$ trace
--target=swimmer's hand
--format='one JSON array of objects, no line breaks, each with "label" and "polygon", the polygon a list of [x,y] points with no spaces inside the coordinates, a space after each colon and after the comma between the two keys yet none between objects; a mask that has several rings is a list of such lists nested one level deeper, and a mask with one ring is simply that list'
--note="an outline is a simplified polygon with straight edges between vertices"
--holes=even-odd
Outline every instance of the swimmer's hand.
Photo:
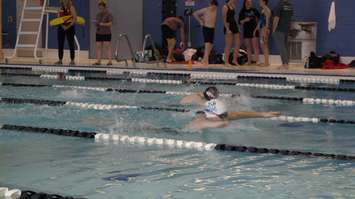
[{"label": "swimmer's hand", "polygon": [[267,118],[278,117],[282,114],[279,112],[266,112],[261,115],[265,118]]}]

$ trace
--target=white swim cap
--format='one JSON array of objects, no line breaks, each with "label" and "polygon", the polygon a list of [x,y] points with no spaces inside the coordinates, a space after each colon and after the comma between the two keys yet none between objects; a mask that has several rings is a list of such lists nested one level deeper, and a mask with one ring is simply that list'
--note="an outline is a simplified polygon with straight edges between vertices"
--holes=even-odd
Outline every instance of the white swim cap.
[{"label": "white swim cap", "polygon": [[226,113],[227,111],[225,104],[221,101],[217,99],[214,99],[207,102],[206,101],[206,106],[205,113],[207,118],[219,117],[221,115]]}]

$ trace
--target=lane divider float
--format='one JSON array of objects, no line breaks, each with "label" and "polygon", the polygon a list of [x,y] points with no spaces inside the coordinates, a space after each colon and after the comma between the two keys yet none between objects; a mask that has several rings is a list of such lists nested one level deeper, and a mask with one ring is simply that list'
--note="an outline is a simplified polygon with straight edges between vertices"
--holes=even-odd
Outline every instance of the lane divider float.
[{"label": "lane divider float", "polygon": [[132,78],[131,80],[132,82],[141,83],[147,83],[164,84],[168,84],[179,85],[183,84],[183,81],[181,80],[169,80],[155,79],[139,78]]},{"label": "lane divider float", "polygon": [[263,99],[277,100],[292,101],[296,101],[301,102],[304,104],[317,104],[330,105],[349,106],[353,106],[355,105],[355,101],[353,100],[349,100],[331,99],[311,98],[295,97],[276,96],[252,96],[252,98]]},{"label": "lane divider float", "polygon": [[[130,75],[144,77],[159,77],[165,79],[169,79],[172,77],[177,78],[184,79],[188,78],[193,80],[195,79],[199,79],[230,80],[234,80],[238,79],[245,80],[278,80],[292,83],[311,84],[315,83],[324,84],[338,85],[342,83],[355,83],[355,79],[351,77],[337,76],[320,75],[284,74],[251,73],[239,72],[230,72],[232,73],[224,72],[211,72],[195,71],[191,72],[181,71],[162,71],[158,72],[155,70],[147,70],[115,69],[109,68],[97,70],[75,68],[75,70],[78,74],[83,72],[88,73],[100,73],[104,72],[108,75],[116,74],[120,75],[125,73]],[[38,72],[42,71],[56,73],[54,72],[66,73],[72,68],[66,67],[35,66],[24,68],[19,68],[18,66],[8,65],[3,67],[0,69],[18,70],[22,70],[26,69]]]},{"label": "lane divider float", "polygon": [[79,81],[85,81],[85,76],[79,76],[63,75],[59,75],[43,74],[44,75],[40,75],[40,78],[44,79],[55,80],[62,80]]},{"label": "lane divider float", "polygon": [[266,148],[232,145],[209,143],[191,141],[171,139],[149,137],[133,136],[117,134],[113,134],[94,132],[85,132],[74,130],[61,129],[43,128],[27,126],[11,125],[8,124],[0,126],[2,130],[37,133],[48,134],[63,136],[69,136],[82,138],[93,139],[98,142],[109,142],[115,144],[121,144],[119,143],[136,145],[151,146],[166,147],[170,148],[194,150],[201,151],[209,152],[213,151],[230,152],[246,153],[263,154],[270,154],[286,156],[297,156],[328,159],[338,160],[355,161],[355,156],[338,154],[318,153],[294,150]]}]

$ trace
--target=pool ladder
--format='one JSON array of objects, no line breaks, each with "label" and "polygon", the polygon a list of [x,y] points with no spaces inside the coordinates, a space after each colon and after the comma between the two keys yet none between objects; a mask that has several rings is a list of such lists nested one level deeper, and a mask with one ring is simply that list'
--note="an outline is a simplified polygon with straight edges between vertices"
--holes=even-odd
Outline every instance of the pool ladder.
[{"label": "pool ladder", "polygon": [[[11,59],[23,57],[32,57],[41,64],[43,57],[48,57],[48,43],[49,39],[48,35],[49,29],[49,14],[58,14],[58,8],[48,7],[50,0],[45,0],[41,1],[38,5],[33,3],[34,0],[23,0],[23,6],[21,12],[20,21],[16,40],[15,47],[11,56],[5,58],[5,62],[9,63]],[[42,25],[45,25],[45,54],[39,50],[42,30]],[[80,58],[80,45],[78,40],[76,36],[74,37],[77,48],[77,54]],[[33,51],[33,56],[29,56],[26,52],[30,52]],[[33,28],[36,30],[29,31],[25,30]],[[44,23],[44,18],[46,15],[46,23]],[[32,27],[30,26],[32,22]]]},{"label": "pool ladder", "polygon": [[153,50],[153,55],[154,55],[157,66],[158,68],[160,63],[162,63],[166,68],[166,64],[165,63],[160,60],[162,60],[161,57],[160,53],[157,49],[154,41],[151,35],[149,34],[147,34],[144,39],[143,44],[142,53],[141,51],[143,59],[144,61],[144,59],[146,55],[145,56],[145,52],[147,45],[147,44],[149,41],[151,45]]},{"label": "pool ladder", "polygon": [[[123,60],[121,59],[119,59],[119,48],[122,40],[124,40],[128,46],[131,57],[131,59],[133,67],[136,67],[136,63],[133,49],[129,38],[127,34],[120,34],[118,38],[116,43],[115,56],[116,61],[119,62]],[[128,66],[128,63],[129,59],[124,59],[126,66]]]},{"label": "pool ladder", "polygon": [[[35,5],[31,3],[28,3],[28,0],[24,0],[23,7],[21,13],[20,21],[18,31],[15,47],[13,52],[11,56],[6,58],[5,62],[9,62],[9,59],[13,59],[18,54],[19,50],[29,52],[33,51],[33,55],[34,59],[39,61],[38,55],[38,51],[41,29],[42,31],[43,18],[45,14],[46,4],[47,6],[47,0],[44,0],[42,5]],[[27,32],[23,25],[30,23],[36,23],[36,25],[32,25],[32,30]],[[24,42],[25,36],[32,37],[29,39],[27,38],[28,41]],[[33,15],[38,17],[25,17],[28,15]],[[27,29],[30,29],[31,26],[27,26]]]},{"label": "pool ladder", "polygon": [[[129,65],[128,63],[129,59],[123,59],[123,60],[119,58],[119,48],[122,41],[122,40],[125,41],[129,49],[130,54],[133,67],[136,67],[136,59],[130,40],[127,34],[120,34],[117,40],[116,45],[115,51],[114,55],[117,62],[124,61],[125,61],[126,66],[130,66]],[[166,66],[164,62],[160,61],[162,60],[160,54],[160,53],[157,49],[154,41],[151,35],[149,34],[147,34],[144,39],[143,43],[142,54],[143,60],[145,57],[145,50],[149,41],[152,46],[153,50],[153,52],[157,66],[158,68],[160,65],[161,62],[164,66]]]}]

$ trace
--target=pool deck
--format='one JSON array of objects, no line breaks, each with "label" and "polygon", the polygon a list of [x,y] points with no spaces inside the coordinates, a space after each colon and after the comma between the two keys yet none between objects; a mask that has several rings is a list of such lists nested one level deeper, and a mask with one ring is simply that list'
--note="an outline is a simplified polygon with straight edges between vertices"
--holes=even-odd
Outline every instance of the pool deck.
[{"label": "pool deck", "polygon": [[[228,67],[224,65],[211,65],[207,66],[197,63],[192,66],[192,71],[210,72],[239,73],[254,73],[277,74],[287,74],[310,75],[339,76],[355,77],[355,68],[343,69],[332,70],[312,69],[305,69],[302,65],[298,64],[293,64],[287,69],[279,69],[279,66],[273,65],[268,67],[252,66],[254,65],[248,66]],[[118,69],[131,69],[160,70],[188,71],[191,71],[186,64],[167,64],[167,65],[160,63],[158,67],[156,63],[137,63],[135,68],[130,62],[127,67],[123,61],[119,63],[115,62],[114,65],[109,67],[105,65],[99,66],[95,66],[91,65],[96,61],[89,59],[81,59],[76,66],[69,66],[65,64],[69,61],[64,61],[64,65],[59,66],[53,65],[55,61],[53,60],[46,61],[42,66],[30,59],[22,59],[13,60],[8,64],[3,63],[5,62],[0,62],[0,67],[10,67],[29,66],[33,67],[40,66],[58,67],[65,68],[86,68],[89,70]]]}]

